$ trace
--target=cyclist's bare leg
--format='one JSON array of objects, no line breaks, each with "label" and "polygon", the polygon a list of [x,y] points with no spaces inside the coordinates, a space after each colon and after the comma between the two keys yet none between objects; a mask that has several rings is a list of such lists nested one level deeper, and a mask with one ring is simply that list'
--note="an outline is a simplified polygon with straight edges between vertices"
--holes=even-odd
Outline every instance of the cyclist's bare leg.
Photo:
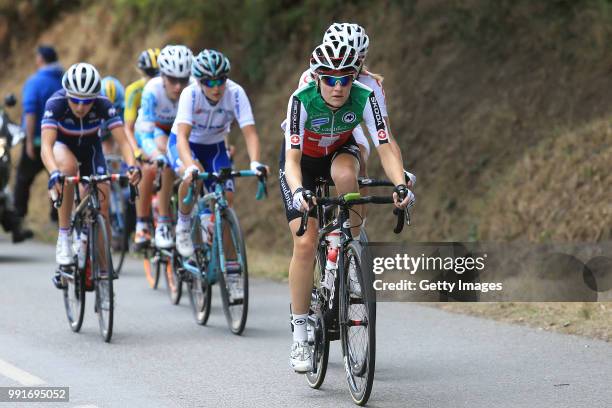
[{"label": "cyclist's bare leg", "polygon": [[307,314],[310,306],[311,294],[313,285],[314,271],[313,267],[317,242],[318,230],[317,220],[309,216],[307,230],[303,236],[299,237],[296,234],[301,222],[301,217],[288,222],[293,240],[293,253],[289,268],[289,282],[292,310],[292,314]]},{"label": "cyclist's bare leg", "polygon": [[[340,154],[333,160],[330,173],[335,185],[338,195],[359,191],[357,176],[359,173],[359,164],[357,159],[349,154],[343,153]],[[350,215],[351,226],[355,226],[359,225],[361,221],[359,215],[352,211],[351,210]],[[359,227],[354,227],[350,229],[352,234],[355,238],[359,236]],[[362,206],[354,206],[353,208],[357,213],[362,214]]]},{"label": "cyclist's bare leg", "polygon": [[[178,193],[179,211],[183,214],[190,214],[197,200],[196,199],[202,186],[201,182],[197,183],[196,189],[193,193],[193,199],[190,204],[186,204],[182,201],[187,195],[189,188],[191,184],[191,178],[186,179],[188,180],[183,179],[179,186]],[[195,164],[198,168],[200,172],[204,171],[200,163],[196,161]]]},{"label": "cyclist's bare leg", "polygon": [[[59,143],[55,143],[53,150],[54,157],[60,172],[69,177],[77,175],[78,169],[78,163],[76,158],[66,145]],[[64,186],[62,203],[58,211],[58,227],[65,229],[70,227],[70,217],[73,205],[74,197],[74,185],[70,184],[65,184]]]},{"label": "cyclist's bare leg", "polygon": [[142,169],[142,180],[139,184],[139,196],[136,202],[136,207],[137,217],[142,218],[146,218],[150,217],[151,211],[151,200],[155,175],[155,167],[146,163]]},{"label": "cyclist's bare leg", "polygon": [[166,167],[162,172],[162,181],[161,188],[158,194],[158,211],[160,216],[169,217],[170,215],[170,201],[173,191],[174,176],[174,172],[170,168]]}]

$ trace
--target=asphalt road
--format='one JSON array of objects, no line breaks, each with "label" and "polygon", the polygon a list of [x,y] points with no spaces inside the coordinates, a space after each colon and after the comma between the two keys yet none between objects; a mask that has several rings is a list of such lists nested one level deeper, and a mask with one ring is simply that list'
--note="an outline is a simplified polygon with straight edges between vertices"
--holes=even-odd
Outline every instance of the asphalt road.
[{"label": "asphalt road", "polygon": [[[288,316],[288,291],[286,285],[264,280],[252,280],[249,319],[243,337],[232,335],[227,329],[216,287],[212,313],[207,327],[196,326],[186,297],[178,307],[170,305],[163,284],[157,292],[149,289],[138,261],[131,258],[116,285],[116,320],[112,343],[106,344],[100,338],[91,295],[87,300],[85,322],[80,334],[72,333],[67,325],[61,295],[49,282],[53,270],[54,248],[38,242],[12,246],[5,235],[0,238],[0,387],[33,384],[70,387],[70,404],[13,404],[17,406],[126,407],[352,407],[341,363],[339,343],[333,342],[327,379],[321,390],[310,390],[302,376],[293,373],[288,366],[290,335]],[[453,314],[413,304],[381,303],[378,308],[376,376],[369,407],[572,407],[607,408],[612,406],[612,344],[578,337],[551,333]]]}]

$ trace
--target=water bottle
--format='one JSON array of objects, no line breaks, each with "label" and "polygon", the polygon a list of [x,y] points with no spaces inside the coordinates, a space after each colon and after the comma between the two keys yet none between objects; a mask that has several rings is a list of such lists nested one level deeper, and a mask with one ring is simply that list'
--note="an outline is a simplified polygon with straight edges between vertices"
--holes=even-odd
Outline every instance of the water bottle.
[{"label": "water bottle", "polygon": [[88,240],[87,233],[84,228],[80,233],[79,240],[79,249],[77,254],[78,262],[78,268],[81,269],[85,268],[87,254],[87,250]]},{"label": "water bottle", "polygon": [[337,229],[330,232],[327,237],[328,244],[326,261],[325,270],[325,275],[322,280],[321,285],[332,291],[336,275],[337,265],[338,250],[340,239],[340,231],[341,230]]},{"label": "water bottle", "polygon": [[212,220],[212,215],[211,211],[207,208],[204,212],[200,214],[200,226],[202,237],[202,241],[205,243],[212,243],[212,227],[214,224]]}]

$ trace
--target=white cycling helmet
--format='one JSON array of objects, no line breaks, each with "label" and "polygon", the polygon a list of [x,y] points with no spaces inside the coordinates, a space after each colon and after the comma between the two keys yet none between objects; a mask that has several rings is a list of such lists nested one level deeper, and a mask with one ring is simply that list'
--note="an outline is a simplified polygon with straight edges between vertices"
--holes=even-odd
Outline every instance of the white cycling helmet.
[{"label": "white cycling helmet", "polygon": [[366,33],[364,28],[357,24],[345,23],[333,23],[326,31],[323,38],[323,42],[338,41],[342,43],[346,43],[356,48],[361,58],[363,58],[367,55],[369,43],[369,38]]},{"label": "white cycling helmet", "polygon": [[198,79],[205,78],[215,78],[227,76],[231,68],[231,66],[228,58],[218,51],[210,49],[205,49],[195,57],[192,66],[192,75]]},{"label": "white cycling helmet", "polygon": [[157,59],[157,63],[162,74],[165,75],[178,78],[185,78],[190,76],[193,55],[190,49],[182,45],[166,45],[161,51]]},{"label": "white cycling helmet", "polygon": [[101,92],[101,81],[99,73],[93,65],[81,62],[72,65],[64,74],[62,80],[62,86],[66,93],[70,96],[85,98],[95,97]]},{"label": "white cycling helmet", "polygon": [[312,73],[329,71],[339,71],[356,74],[359,70],[360,64],[357,49],[348,44],[337,41],[330,41],[317,46],[313,52],[310,61],[310,70]]}]

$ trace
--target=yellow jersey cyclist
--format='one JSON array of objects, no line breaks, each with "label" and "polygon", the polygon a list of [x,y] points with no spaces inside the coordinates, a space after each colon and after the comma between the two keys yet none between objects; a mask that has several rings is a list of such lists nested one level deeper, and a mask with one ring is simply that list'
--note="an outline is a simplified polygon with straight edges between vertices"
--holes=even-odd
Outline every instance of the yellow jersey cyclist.
[{"label": "yellow jersey cyclist", "polygon": [[[240,127],[245,140],[248,154],[250,158],[250,169],[257,172],[261,166],[268,167],[260,163],[260,144],[250,103],[244,90],[240,85],[228,78],[230,70],[230,60],[219,51],[205,49],[193,59],[192,74],[197,81],[187,87],[181,94],[177,115],[169,139],[168,156],[176,172],[183,175],[183,180],[179,188],[179,213],[176,229],[176,248],[183,257],[191,256],[194,251],[191,235],[191,212],[194,205],[183,205],[183,199],[187,193],[194,171],[218,172],[223,168],[230,168],[231,164],[226,148],[225,139],[229,132],[232,123],[236,121]],[[225,184],[229,206],[233,204],[234,181],[230,179]],[[210,190],[212,183],[206,181],[206,187]]]},{"label": "yellow jersey cyclist", "polygon": [[[42,130],[42,140],[41,155],[43,163],[50,174],[48,187],[51,198],[60,194],[60,181],[62,176],[85,176],[106,174],[107,170],[98,132],[101,122],[105,121],[129,168],[128,173],[131,184],[137,183],[140,177],[140,169],[136,167],[132,149],[126,139],[121,118],[108,99],[100,95],[100,76],[95,67],[87,63],[78,63],[71,66],[65,73],[62,79],[62,90],[57,91],[46,103],[45,110],[41,124]],[[59,229],[56,251],[56,260],[59,265],[73,264],[74,256],[70,233],[70,218],[73,202],[74,187],[69,184],[64,187],[65,197],[58,211]],[[101,185],[101,206],[104,217],[108,220],[108,207],[109,185]],[[59,282],[57,275],[53,280],[57,287]]]},{"label": "yellow jersey cyclist", "polygon": [[[302,237],[295,236],[301,221],[301,213],[311,210],[304,196],[306,192],[314,190],[316,178],[323,177],[333,179],[338,194],[358,191],[357,179],[360,167],[359,150],[353,135],[354,128],[363,120],[374,144],[377,148],[386,175],[396,186],[393,195],[396,207],[404,208],[415,198],[405,184],[402,161],[391,146],[387,127],[382,117],[377,99],[372,89],[354,80],[360,67],[357,48],[338,41],[331,41],[320,45],[313,51],[310,62],[310,70],[313,74],[313,81],[294,92],[289,101],[285,134],[280,160],[280,189],[293,241],[293,253],[289,269],[289,284],[292,309],[293,339],[290,356],[290,365],[297,372],[303,373],[312,369],[312,356],[307,341],[307,315],[310,303],[313,280],[313,267],[317,238],[316,214],[309,216],[307,232]],[[358,225],[358,218],[351,214],[351,225]],[[398,192],[406,194],[405,199],[399,203]]]},{"label": "yellow jersey cyclist", "polygon": [[[101,85],[101,95],[107,98],[112,103],[116,110],[117,116],[122,117],[124,112],[124,88],[120,81],[116,78],[111,76],[102,78]],[[102,142],[103,154],[108,155],[114,153],[115,148],[110,131],[105,120],[101,124],[98,132]]]},{"label": "yellow jersey cyclist", "polygon": [[157,58],[160,52],[160,48],[150,48],[141,52],[138,58],[137,65],[138,69],[142,72],[142,77],[136,81],[128,85],[125,90],[125,101],[124,120],[125,132],[133,148],[137,148],[135,141],[135,125],[141,103],[142,92],[147,82],[151,79],[159,75],[159,67],[157,62]]},{"label": "yellow jersey cyclist", "polygon": [[[191,66],[193,57],[191,50],[184,45],[167,45],[161,51],[157,59],[161,76],[151,79],[145,86],[136,124],[136,140],[144,158],[167,161],[166,152],[169,134],[177,113],[179,97],[190,81]],[[155,240],[155,246],[159,248],[169,248],[173,246],[174,240],[172,234],[170,210],[169,206],[173,187],[174,176],[171,168],[167,167],[163,169],[161,189],[157,195],[158,217],[156,221]],[[137,218],[135,240],[135,246],[137,250],[149,243],[151,237],[149,230],[155,169],[155,165],[145,165],[143,173],[143,180],[140,186],[140,195],[136,204]]]},{"label": "yellow jersey cyclist", "polygon": [[[401,152],[390,130],[390,122],[387,110],[385,94],[382,84],[383,79],[381,75],[370,72],[365,64],[370,42],[365,29],[357,24],[345,23],[334,23],[325,31],[323,42],[337,41],[351,45],[358,50],[359,60],[359,69],[357,77],[357,81],[369,87],[373,90],[379,105],[381,113],[387,125],[389,136],[390,144],[396,154],[401,157]],[[370,153],[370,145],[363,131],[361,124],[353,130],[353,135],[360,149],[362,164],[360,167],[360,176],[367,176],[367,160]],[[304,86],[312,80],[312,74],[308,68],[301,76],[299,82],[299,87]],[[404,170],[408,187],[411,188],[416,184],[416,176],[408,171]]]}]

